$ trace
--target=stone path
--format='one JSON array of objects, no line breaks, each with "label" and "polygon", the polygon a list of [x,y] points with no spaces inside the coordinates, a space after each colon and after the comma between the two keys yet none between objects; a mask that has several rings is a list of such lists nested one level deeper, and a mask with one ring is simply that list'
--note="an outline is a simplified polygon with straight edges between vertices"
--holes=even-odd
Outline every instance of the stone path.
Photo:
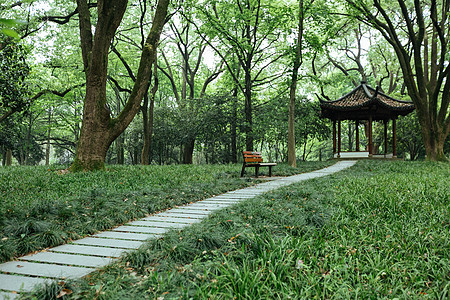
[{"label": "stone path", "polygon": [[0,299],[13,299],[19,297],[21,292],[28,292],[40,284],[68,278],[74,279],[82,277],[94,271],[98,268],[109,264],[124,253],[139,248],[146,240],[158,237],[173,228],[179,229],[200,221],[215,211],[232,205],[246,199],[252,198],[277,188],[301,181],[331,174],[352,166],[357,161],[342,161],[326,168],[311,172],[273,180],[250,187],[228,192],[224,194],[183,206],[174,208],[139,220],[130,222],[122,226],[81,239],[34,254],[21,257],[17,260],[0,264]]}]

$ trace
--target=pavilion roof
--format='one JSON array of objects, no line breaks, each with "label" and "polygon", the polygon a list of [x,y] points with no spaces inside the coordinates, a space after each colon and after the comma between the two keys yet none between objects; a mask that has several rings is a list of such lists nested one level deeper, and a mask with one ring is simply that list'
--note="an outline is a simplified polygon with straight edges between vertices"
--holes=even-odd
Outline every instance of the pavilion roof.
[{"label": "pavilion roof", "polygon": [[364,81],[349,93],[338,99],[333,101],[325,101],[320,98],[320,104],[322,111],[322,116],[333,119],[367,119],[370,114],[375,119],[386,119],[393,118],[399,115],[407,115],[415,109],[414,104],[411,102],[398,100],[386,95],[378,90],[368,86]]}]

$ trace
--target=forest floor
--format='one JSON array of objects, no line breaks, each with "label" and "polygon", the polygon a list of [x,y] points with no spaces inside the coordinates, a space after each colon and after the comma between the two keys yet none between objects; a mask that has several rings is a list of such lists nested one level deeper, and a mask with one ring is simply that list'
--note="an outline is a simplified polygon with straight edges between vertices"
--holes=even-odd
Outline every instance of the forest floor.
[{"label": "forest floor", "polygon": [[51,285],[35,293],[36,298],[65,294],[71,299],[190,299],[224,299],[357,298],[445,299],[449,297],[450,280],[450,187],[447,182],[450,177],[450,165],[445,163],[391,161],[360,161],[352,168],[326,177],[309,180],[273,191],[217,212],[201,222],[180,230],[175,230],[165,234],[164,238],[153,240],[138,250],[130,253],[117,262],[78,281],[67,281],[64,286]]}]

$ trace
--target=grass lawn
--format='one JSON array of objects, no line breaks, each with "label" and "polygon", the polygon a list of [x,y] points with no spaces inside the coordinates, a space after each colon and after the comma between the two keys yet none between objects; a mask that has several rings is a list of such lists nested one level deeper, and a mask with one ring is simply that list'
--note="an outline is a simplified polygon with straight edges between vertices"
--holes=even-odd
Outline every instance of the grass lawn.
[{"label": "grass lawn", "polygon": [[160,239],[151,241],[144,247],[127,255],[120,261],[88,276],[82,280],[67,283],[62,286],[53,285],[36,293],[39,297],[57,295],[63,287],[71,299],[268,299],[339,299],[346,298],[375,299],[379,298],[398,299],[448,299],[450,286],[450,184],[450,167],[449,163],[370,161],[361,161],[351,169],[329,176],[295,184],[225,209],[182,231],[173,230]]},{"label": "grass lawn", "polygon": [[[75,239],[122,224],[127,221],[178,205],[206,198],[210,196],[254,184],[256,180],[239,178],[241,165],[216,165],[136,166],[111,166],[103,172],[60,174],[56,168],[49,169],[45,167],[14,167],[0,168],[0,262],[9,260],[16,256],[64,243],[71,239]],[[281,164],[274,168],[274,175],[289,175],[321,168],[331,164],[331,162],[312,163],[305,162],[294,168]]]}]

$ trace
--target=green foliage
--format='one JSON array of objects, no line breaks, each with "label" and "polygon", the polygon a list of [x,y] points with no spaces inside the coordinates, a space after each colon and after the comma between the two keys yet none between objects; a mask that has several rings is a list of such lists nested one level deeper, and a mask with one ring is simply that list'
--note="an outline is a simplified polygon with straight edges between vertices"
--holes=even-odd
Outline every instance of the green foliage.
[{"label": "green foliage", "polygon": [[26,24],[26,22],[22,20],[8,19],[4,18],[0,18],[0,30],[5,36],[17,39],[21,38],[20,37],[17,31],[12,28],[16,27],[18,25],[22,25]]},{"label": "green foliage", "polygon": [[26,61],[27,52],[23,46],[10,41],[3,49],[0,49],[0,118],[9,111],[18,112],[26,110],[30,104],[28,97],[28,89],[26,85],[25,80],[30,71],[30,68]]},{"label": "green foliage", "polygon": [[412,162],[360,161],[355,167],[337,174],[292,185],[220,211],[202,222],[180,231],[173,231],[165,235],[164,239],[153,240],[145,247],[124,257],[120,263],[107,267],[78,283],[72,299],[100,297],[105,299],[136,298],[230,299],[355,298],[375,299],[379,298],[438,299],[448,298],[450,277],[449,212],[449,191],[447,179],[450,175],[450,166],[446,163]]},{"label": "green foliage", "polygon": [[423,158],[425,154],[421,132],[420,125],[416,113],[414,113],[404,117],[399,118],[397,126],[397,131],[399,147],[400,150],[399,155],[404,157],[407,152],[410,160],[416,160],[419,156]]}]

